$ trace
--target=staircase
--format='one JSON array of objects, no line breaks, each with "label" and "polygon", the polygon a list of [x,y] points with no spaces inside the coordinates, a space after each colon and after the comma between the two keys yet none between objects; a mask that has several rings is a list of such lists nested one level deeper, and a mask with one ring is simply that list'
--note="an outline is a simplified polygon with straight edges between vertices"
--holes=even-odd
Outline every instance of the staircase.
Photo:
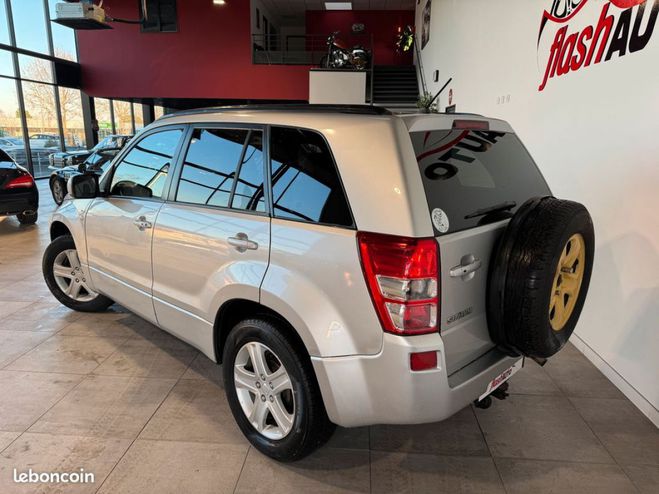
[{"label": "staircase", "polygon": [[382,66],[375,65],[373,71],[373,103],[380,106],[400,108],[407,108],[416,107],[416,103],[419,93],[416,69],[415,65],[397,66]]}]

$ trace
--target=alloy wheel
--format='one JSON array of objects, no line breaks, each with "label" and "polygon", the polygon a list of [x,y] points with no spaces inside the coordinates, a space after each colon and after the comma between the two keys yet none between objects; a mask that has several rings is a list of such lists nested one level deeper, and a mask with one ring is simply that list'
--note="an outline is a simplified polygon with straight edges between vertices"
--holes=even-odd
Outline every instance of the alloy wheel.
[{"label": "alloy wheel", "polygon": [[256,431],[269,439],[278,440],[286,437],[292,428],[295,416],[295,402],[291,379],[280,359],[270,348],[261,343],[252,341],[243,345],[237,353],[234,365],[234,382],[239,402],[245,415]]},{"label": "alloy wheel", "polygon": [[576,304],[584,275],[585,261],[585,242],[582,234],[574,234],[568,240],[563,250],[557,266],[552,289],[549,307],[549,318],[551,326],[554,331],[560,331],[570,318]]},{"label": "alloy wheel", "polygon": [[95,299],[99,294],[90,289],[87,283],[87,276],[82,270],[76,249],[68,249],[59,253],[56,257],[53,266],[53,275],[58,286],[65,295],[78,302],[88,302]]}]

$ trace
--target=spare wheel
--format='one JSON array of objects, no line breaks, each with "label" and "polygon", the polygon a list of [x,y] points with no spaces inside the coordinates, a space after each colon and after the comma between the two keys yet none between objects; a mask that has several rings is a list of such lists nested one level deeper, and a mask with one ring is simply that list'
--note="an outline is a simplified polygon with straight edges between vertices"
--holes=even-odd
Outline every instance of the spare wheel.
[{"label": "spare wheel", "polygon": [[488,325],[491,338],[507,354],[542,358],[550,357],[564,346],[575,328],[585,300],[591,276],[594,252],[594,231],[590,214],[582,204],[552,197],[532,198],[524,203],[512,218],[494,250],[489,272],[487,310]]}]

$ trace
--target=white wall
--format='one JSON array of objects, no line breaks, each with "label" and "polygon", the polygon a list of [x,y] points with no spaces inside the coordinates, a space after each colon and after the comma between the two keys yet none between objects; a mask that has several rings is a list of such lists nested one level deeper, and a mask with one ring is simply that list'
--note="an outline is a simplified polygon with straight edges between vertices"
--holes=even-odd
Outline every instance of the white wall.
[{"label": "white wall", "polygon": [[[659,20],[648,44],[643,50],[620,57],[616,53],[611,59],[550,80],[543,91],[539,91],[549,52],[558,24],[551,22],[546,27],[538,50],[538,34],[543,11],[550,8],[554,0],[432,0],[431,38],[422,55],[426,79],[435,92],[445,80],[452,76],[453,101],[459,111],[480,113],[508,120],[519,134],[538,163],[556,196],[585,203],[593,216],[597,241],[594,271],[587,301],[575,334],[574,343],[659,426],[659,389]],[[607,0],[586,0],[582,8],[569,22],[568,34],[598,22],[600,13]],[[417,33],[421,34],[421,12],[427,0],[422,0],[417,7]],[[653,0],[648,0],[642,27],[647,24]],[[440,109],[448,104],[448,88],[440,98]],[[610,3],[608,11],[618,17],[622,10]],[[440,69],[440,82],[432,83],[432,71]],[[632,21],[639,7],[634,7]]]}]

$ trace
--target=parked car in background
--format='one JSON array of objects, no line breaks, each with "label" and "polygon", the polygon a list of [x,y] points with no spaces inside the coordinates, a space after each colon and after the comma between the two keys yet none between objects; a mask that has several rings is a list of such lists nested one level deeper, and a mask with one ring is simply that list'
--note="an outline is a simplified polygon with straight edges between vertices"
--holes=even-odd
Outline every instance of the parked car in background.
[{"label": "parked car in background", "polygon": [[35,134],[29,137],[30,147],[56,148],[60,146],[60,136],[55,134]]},{"label": "parked car in background", "polygon": [[[47,286],[61,303],[80,312],[103,311],[116,302],[194,346],[215,362],[221,362],[226,397],[237,424],[254,447],[281,462],[300,459],[328,440],[336,424],[347,427],[381,424],[418,424],[444,420],[473,402],[485,409],[491,394],[504,399],[506,381],[522,366],[524,357],[543,362],[564,347],[573,331],[586,298],[594,256],[594,232],[590,216],[584,205],[554,197],[535,163],[508,122],[471,114],[397,114],[370,106],[277,105],[189,111],[163,117],[146,128],[114,160],[102,178],[90,173],[70,178],[71,198],[53,213],[50,227],[51,243],[45,250],[42,267]],[[455,435],[446,427],[449,442]]]},{"label": "parked car in background", "polygon": [[110,135],[102,140],[90,150],[81,150],[66,152],[59,152],[51,154],[49,158],[50,166],[52,168],[61,168],[74,165],[77,165],[83,162],[94,152],[106,149],[122,149],[132,136],[130,135]]},{"label": "parked car in background", "polygon": [[108,148],[95,151],[84,161],[78,165],[55,169],[51,174],[49,183],[54,202],[58,205],[62,204],[67,193],[67,185],[68,181],[71,176],[78,175],[86,172],[101,175],[105,171],[112,160],[119,152],[121,148]]},{"label": "parked car in background", "polygon": [[0,216],[16,216],[18,220],[21,224],[34,224],[38,218],[38,210],[39,198],[37,186],[33,178],[30,174],[27,169],[15,163],[4,151],[0,150]]},{"label": "parked car in background", "polygon": [[23,140],[19,138],[11,137],[0,137],[0,149],[6,150],[9,149],[24,146]]}]

